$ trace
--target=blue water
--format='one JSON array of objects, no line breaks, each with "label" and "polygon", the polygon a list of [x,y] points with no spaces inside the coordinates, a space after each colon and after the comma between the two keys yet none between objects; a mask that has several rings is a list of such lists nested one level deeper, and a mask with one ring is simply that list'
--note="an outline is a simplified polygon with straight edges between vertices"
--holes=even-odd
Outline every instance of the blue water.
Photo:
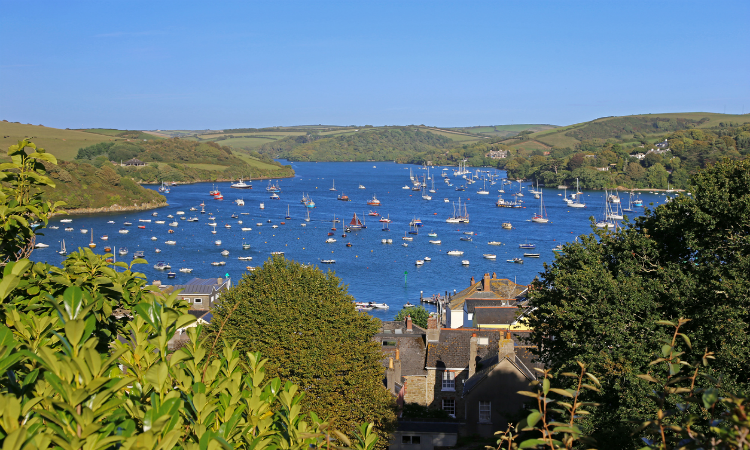
[{"label": "blue water", "polygon": [[[68,252],[89,244],[91,232],[82,235],[80,229],[92,229],[97,252],[103,252],[106,244],[114,248],[127,247],[130,253],[116,259],[130,262],[135,251],[142,250],[150,264],[134,267],[151,279],[167,284],[179,284],[196,276],[204,278],[229,276],[236,281],[245,273],[247,265],[258,266],[274,251],[284,251],[287,258],[318,265],[322,270],[334,270],[357,301],[375,301],[390,304],[390,310],[372,310],[371,315],[390,320],[407,301],[418,305],[420,296],[461,290],[468,286],[472,276],[478,279],[486,272],[527,285],[543,270],[543,263],[554,261],[553,246],[576,239],[577,235],[591,232],[589,216],[601,217],[603,210],[603,191],[585,192],[586,209],[569,209],[562,200],[563,191],[544,189],[544,200],[550,224],[538,224],[530,221],[532,214],[539,210],[539,201],[527,192],[523,198],[526,208],[499,208],[494,205],[498,195],[510,201],[520,185],[505,186],[506,194],[497,194],[501,184],[487,185],[490,195],[478,195],[482,181],[467,186],[466,191],[458,192],[455,187],[462,183],[448,171],[454,187],[448,187],[440,176],[441,168],[431,168],[436,190],[432,201],[423,200],[420,193],[402,189],[409,182],[409,170],[420,177],[428,173],[422,167],[380,162],[364,163],[291,163],[296,173],[294,179],[279,179],[281,200],[270,200],[266,182],[256,181],[252,190],[229,189],[229,182],[217,185],[224,196],[223,202],[210,198],[211,183],[177,186],[166,195],[170,206],[156,210],[158,218],[149,211],[94,215],[75,215],[71,224],[59,223],[60,216],[51,222],[58,230],[47,229],[38,240],[51,246],[33,253],[32,259],[59,265],[64,258],[57,253],[64,238]],[[448,224],[444,220],[451,215],[459,198],[466,203],[471,220],[469,224]],[[341,237],[344,226],[355,214],[364,218],[367,228]],[[423,223],[418,235],[404,248],[402,238],[409,229],[409,222],[417,216]],[[152,269],[156,261],[167,261],[177,275],[175,280],[168,280],[165,272]],[[310,212],[310,222],[302,228],[307,209],[300,201],[304,192],[317,204]],[[366,216],[371,209],[391,218],[390,231],[384,232],[378,217]],[[665,195],[641,194],[645,205],[664,203]],[[525,264],[509,263],[507,259],[522,257],[524,252],[540,253],[541,258],[525,258]],[[217,235],[211,234],[207,213],[215,214]],[[180,221],[176,211],[185,211],[185,217],[199,217],[199,222]],[[382,206],[373,207],[366,204],[375,193]],[[205,202],[206,214],[188,210]],[[127,235],[118,233],[126,221],[132,222]],[[473,242],[460,241],[465,232],[473,232]],[[535,250],[519,249],[521,243],[535,243]],[[464,256],[447,256],[448,250],[463,250]],[[336,200],[338,194],[347,194],[352,201],[346,202]],[[417,267],[414,262],[427,256],[433,259]],[[178,272],[180,267],[194,268],[192,275]],[[513,230],[501,229],[501,222],[512,222]],[[336,259],[336,264],[320,264],[320,259]],[[329,232],[334,233],[335,243],[325,243]],[[497,254],[497,260],[483,259],[485,253]],[[211,261],[227,261],[225,266],[211,266]],[[334,216],[340,219],[335,231],[331,231]],[[502,241],[503,246],[489,246],[487,241]],[[252,261],[238,261],[238,256],[252,256]],[[245,206],[237,206],[233,201],[244,198]],[[394,240],[390,245],[380,243],[385,237]],[[242,250],[242,242],[251,244],[251,250]],[[226,258],[219,253],[225,248],[231,253]],[[434,239],[442,240],[442,245],[429,244]],[[488,169],[503,178],[505,172]],[[167,225],[173,220],[179,222],[177,228]],[[152,223],[140,223],[138,219],[151,219]],[[154,220],[166,220],[164,225],[154,224]],[[176,245],[165,245],[169,239],[177,241]],[[285,221],[288,206],[292,219]],[[213,243],[218,238],[223,242],[219,247]],[[72,232],[63,231],[66,226],[75,228]],[[436,232],[439,237],[428,237],[429,232]],[[469,260],[470,266],[463,266],[461,260]],[[251,227],[252,231],[241,231],[240,227]],[[334,181],[337,192],[329,191]],[[108,234],[108,242],[99,238]],[[524,191],[532,187],[525,182]]]}]

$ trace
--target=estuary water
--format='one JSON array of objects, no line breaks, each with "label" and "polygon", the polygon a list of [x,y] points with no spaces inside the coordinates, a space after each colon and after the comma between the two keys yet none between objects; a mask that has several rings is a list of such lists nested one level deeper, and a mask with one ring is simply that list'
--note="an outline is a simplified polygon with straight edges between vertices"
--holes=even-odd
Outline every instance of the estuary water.
[{"label": "estuary water", "polygon": [[[251,190],[231,189],[228,182],[215,185],[225,197],[217,201],[208,194],[214,186],[210,183],[175,186],[166,196],[169,206],[154,210],[113,214],[58,216],[49,223],[59,229],[45,229],[37,241],[50,246],[33,252],[32,259],[60,265],[64,257],[57,254],[64,238],[68,252],[87,246],[93,238],[98,253],[103,253],[105,246],[128,248],[128,254],[116,260],[130,262],[135,251],[142,251],[150,264],[133,267],[151,280],[159,280],[164,284],[181,284],[194,277],[231,277],[234,285],[247,271],[247,266],[259,266],[275,252],[283,252],[288,259],[334,271],[357,301],[388,303],[390,310],[372,310],[371,314],[387,321],[393,318],[405,303],[419,304],[420,296],[460,291],[487,272],[527,285],[555,258],[554,247],[591,232],[590,216],[600,219],[604,211],[604,192],[584,192],[585,209],[572,209],[564,203],[562,190],[542,189],[548,224],[530,222],[532,215],[540,210],[540,201],[528,192],[531,183],[503,185],[504,170],[481,169],[498,181],[493,185],[480,179],[470,186],[465,180],[452,174],[456,168],[431,167],[429,171],[418,166],[382,162],[354,163],[292,163],[296,177],[271,181],[282,189],[277,200],[271,200],[267,181],[255,181]],[[402,188],[411,185],[410,173],[424,179],[429,190],[434,185],[432,200],[423,200],[421,192]],[[470,223],[446,223],[460,200],[470,217]],[[640,193],[645,206],[665,203],[665,194]],[[523,208],[496,208],[498,195],[507,200],[523,200]],[[367,228],[346,233],[344,229],[356,213]],[[168,280],[166,272],[152,268],[159,260],[169,263],[177,278]],[[408,234],[411,220],[422,220],[417,235]],[[307,208],[300,201],[306,193],[315,203],[315,208]],[[383,231],[381,216],[390,218],[389,231]],[[366,204],[374,195],[381,203],[380,207]],[[216,234],[211,234],[210,213],[215,217]],[[448,256],[450,250],[464,251],[462,256]],[[524,252],[540,254],[539,258],[524,258]],[[506,261],[518,257],[523,258],[523,265]],[[524,243],[535,244],[535,249],[518,248]],[[513,224],[510,230],[501,228],[503,221]],[[177,271],[183,267],[194,269],[190,274]],[[453,186],[446,184],[441,174],[446,173]],[[338,201],[338,195],[347,195],[351,201]],[[483,258],[483,254],[496,254],[495,260]],[[636,208],[632,215],[642,214],[644,208]],[[503,245],[488,245],[488,241],[500,241]],[[627,204],[628,196],[621,193],[623,204]],[[524,197],[515,196],[521,186]],[[382,239],[392,239],[392,244],[383,244]],[[484,187],[490,194],[477,194]],[[467,187],[465,191],[455,190],[460,185]],[[243,198],[244,207],[234,203]],[[224,260],[225,266],[211,265]],[[405,236],[413,237],[412,241],[401,240]],[[431,258],[418,266],[416,261]],[[202,201],[206,214],[200,214]],[[59,223],[67,217],[72,223]],[[197,223],[186,220],[197,216]],[[372,210],[380,216],[368,216]],[[320,263],[332,259],[334,264]],[[243,243],[251,245],[243,251]],[[237,260],[249,256],[252,260]]]}]

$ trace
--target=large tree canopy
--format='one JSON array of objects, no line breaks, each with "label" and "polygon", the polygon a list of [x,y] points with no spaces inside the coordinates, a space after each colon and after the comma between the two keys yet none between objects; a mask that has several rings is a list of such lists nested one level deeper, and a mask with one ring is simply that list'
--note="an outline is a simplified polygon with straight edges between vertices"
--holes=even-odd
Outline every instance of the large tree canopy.
[{"label": "large tree canopy", "polygon": [[581,236],[579,241],[565,246],[565,252],[546,268],[530,293],[534,312],[529,319],[534,331],[530,339],[539,347],[539,356],[555,371],[570,370],[576,360],[585,362],[592,371],[599,374],[603,388],[596,398],[603,406],[588,419],[587,427],[603,448],[636,448],[635,440],[622,439],[634,428],[626,420],[647,416],[653,408],[646,397],[651,393],[648,384],[635,376],[650,371],[648,363],[656,357],[651,343],[665,332],[654,323],[658,319],[675,320],[680,317],[693,319],[683,329],[704,347],[694,349],[685,359],[693,359],[707,349],[715,353],[716,360],[709,369],[714,376],[723,376],[722,388],[746,396],[750,383],[750,161],[723,161],[697,174],[688,189],[692,196],[682,195],[644,215],[615,233],[597,231],[595,235]]},{"label": "large tree canopy", "polygon": [[374,423],[381,437],[380,444],[387,445],[387,435],[395,421],[394,401],[383,385],[383,368],[380,363],[382,356],[379,345],[371,339],[378,330],[377,320],[368,315],[357,312],[352,298],[334,274],[276,257],[242,278],[238,284],[222,297],[220,305],[214,309],[214,317],[208,334],[213,340],[219,332],[221,341],[232,343],[243,355],[245,351],[260,352],[268,358],[267,375],[297,384],[306,395],[303,408],[331,421],[336,428],[349,431],[364,420]]}]

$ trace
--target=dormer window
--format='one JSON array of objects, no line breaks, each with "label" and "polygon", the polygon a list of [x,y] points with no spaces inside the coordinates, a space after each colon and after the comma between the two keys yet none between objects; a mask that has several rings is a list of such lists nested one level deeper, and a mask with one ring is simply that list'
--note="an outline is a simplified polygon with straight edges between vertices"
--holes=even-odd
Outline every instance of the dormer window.
[{"label": "dormer window", "polygon": [[454,372],[444,371],[442,379],[442,391],[455,391],[455,376]]}]

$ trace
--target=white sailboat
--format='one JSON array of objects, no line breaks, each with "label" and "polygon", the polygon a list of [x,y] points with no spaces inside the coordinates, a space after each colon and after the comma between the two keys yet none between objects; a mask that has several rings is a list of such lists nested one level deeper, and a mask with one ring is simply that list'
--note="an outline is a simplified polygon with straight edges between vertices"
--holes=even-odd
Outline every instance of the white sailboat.
[{"label": "white sailboat", "polygon": [[328,190],[332,191],[336,191],[335,184],[335,180],[332,180],[332,187]]},{"label": "white sailboat", "polygon": [[549,221],[543,204],[542,191],[539,191],[540,201],[540,210],[538,214],[535,213],[532,218],[532,222],[541,223],[548,223]]},{"label": "white sailboat", "polygon": [[580,192],[578,178],[576,180],[576,190],[575,199],[573,202],[569,203],[569,206],[573,208],[584,208],[585,204],[581,202],[582,193]]},{"label": "white sailboat", "polygon": [[486,178],[485,181],[483,183],[483,187],[481,190],[477,191],[477,194],[482,195],[488,195],[489,193],[490,192],[486,190]]},{"label": "white sailboat", "polygon": [[61,249],[61,250],[57,252],[61,255],[66,255],[67,253],[64,239],[63,238]]},{"label": "white sailboat", "polygon": [[602,220],[596,222],[595,226],[599,228],[615,228],[615,224],[614,219],[611,218],[611,210],[609,198],[607,191],[605,189],[604,200],[604,211]]}]

